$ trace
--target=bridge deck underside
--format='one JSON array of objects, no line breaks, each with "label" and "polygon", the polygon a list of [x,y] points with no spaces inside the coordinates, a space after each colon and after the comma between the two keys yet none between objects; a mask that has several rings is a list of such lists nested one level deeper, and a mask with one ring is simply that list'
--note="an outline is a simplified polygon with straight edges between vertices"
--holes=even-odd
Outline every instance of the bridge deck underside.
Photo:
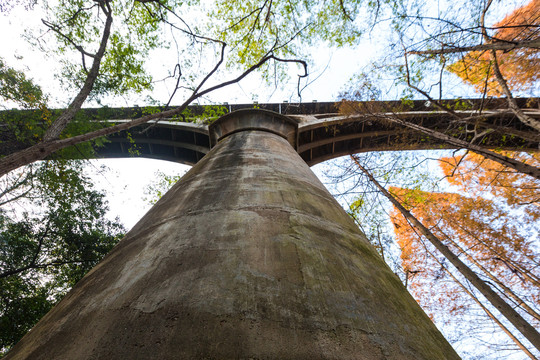
[{"label": "bridge deck underside", "polygon": [[[405,106],[400,102],[359,102],[350,104],[356,107],[354,116],[338,114],[338,103],[270,104],[255,104],[257,108],[273,111],[299,120],[297,151],[306,162],[310,165],[348,154],[371,151],[430,149],[449,148],[444,142],[390,122],[387,117],[398,117],[434,130],[439,130],[467,141],[490,128],[496,130],[476,138],[475,144],[494,149],[523,150],[539,150],[540,136],[533,130],[524,125],[513,115],[498,109],[507,109],[506,99],[486,99],[449,100],[441,102],[455,109],[457,103],[466,103],[467,112],[462,111],[462,115],[483,113],[487,116],[468,123],[456,123],[456,118],[438,109],[427,101],[413,101]],[[172,161],[190,165],[196,164],[210,149],[208,126],[191,122],[186,118],[172,120],[167,118],[108,136],[109,142],[97,149],[96,156],[106,158],[145,157]],[[103,109],[82,109],[83,116],[98,122],[125,122],[144,115],[142,108],[110,108],[103,114]],[[8,119],[16,113],[24,122],[24,116],[32,110],[0,112],[0,156],[10,154],[31,145],[22,143],[1,123],[3,118]],[[521,108],[535,118],[540,119],[540,104],[538,99],[515,99]],[[227,112],[254,107],[253,103],[221,106]],[[203,117],[205,106],[192,106],[189,110],[193,116]],[[509,129],[520,136],[515,136],[504,130]]]},{"label": "bridge deck underside", "polygon": [[[450,148],[444,142],[416,131],[384,121],[374,116],[347,117],[325,114],[318,118],[312,115],[299,126],[297,151],[310,166],[337,157],[360,152],[375,151],[436,149]],[[98,156],[109,158],[128,157],[145,157],[173,161],[189,165],[197,163],[210,149],[208,132],[199,127],[191,129],[188,124],[182,123],[180,127],[170,123],[163,124],[159,123],[134,128],[126,132],[121,132],[109,138],[110,142],[98,150]],[[453,129],[454,134],[467,141],[486,128],[476,125],[455,125],[447,114],[425,113],[410,115],[408,120],[433,130],[442,130]],[[538,141],[527,140],[498,131],[493,131],[477,139],[475,143],[490,148],[514,150],[538,150]],[[490,124],[525,132],[528,129],[512,116],[506,115],[490,119]]]},{"label": "bridge deck underside", "polygon": [[98,149],[98,155],[105,158],[140,157],[152,158],[177,162],[189,165],[193,165],[199,161],[209,150],[209,138],[207,133],[182,128],[181,130],[173,125],[165,125],[157,123],[133,128],[128,131],[123,131],[109,137],[110,142],[106,144],[103,148]]},{"label": "bridge deck underside", "polygon": [[[334,158],[355,153],[373,151],[412,150],[443,149],[452,147],[443,141],[411,129],[383,121],[376,117],[364,116],[338,120],[332,123],[328,118],[324,126],[301,126],[299,130],[299,142],[298,151],[301,156],[310,166]],[[429,129],[447,132],[451,128],[453,133],[464,140],[470,141],[477,134],[483,131],[484,127],[469,125],[456,126],[446,114],[420,114],[407,120]],[[538,150],[538,141],[530,141],[504,133],[494,131],[478,138],[474,143],[493,149],[522,150]],[[518,131],[526,131],[525,126],[512,116],[502,116],[497,118],[491,119],[490,124],[497,126],[514,129]]]}]

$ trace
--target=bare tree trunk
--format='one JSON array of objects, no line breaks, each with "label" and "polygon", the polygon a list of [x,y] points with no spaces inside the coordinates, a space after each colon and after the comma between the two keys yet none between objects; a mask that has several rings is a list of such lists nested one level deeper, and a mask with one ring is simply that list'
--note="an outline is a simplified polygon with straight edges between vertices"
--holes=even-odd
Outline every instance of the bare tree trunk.
[{"label": "bare tree trunk", "polygon": [[530,324],[508,304],[487,284],[482,280],[445,245],[427,228],[407,210],[402,206],[400,202],[391,195],[358,161],[357,157],[350,156],[359,168],[374,184],[381,192],[401,213],[410,222],[422,233],[441,254],[446,257],[466,279],[479,290],[482,294],[492,305],[498,309],[500,313],[512,323],[520,333],[531,342],[532,345],[540,351],[540,335],[536,329]]},{"label": "bare tree trunk", "polygon": [[[510,108],[518,118],[521,121],[525,124],[535,129],[540,132],[540,122],[524,114],[517,104],[500,70],[496,54],[496,49],[492,48],[490,51],[490,55],[493,61],[493,67],[495,76],[499,85],[502,89],[507,98],[508,103]],[[480,19],[480,23],[483,37],[486,43],[491,43],[491,40],[487,33],[485,26],[485,18],[486,14],[490,7],[493,1],[492,0],[488,0],[485,6]]]},{"label": "bare tree trunk", "polygon": [[534,177],[540,180],[540,168],[524,163],[486,149],[482,147],[454,137],[445,134],[440,132],[423,127],[423,126],[411,123],[396,116],[385,116],[384,119],[395,123],[421,132],[425,134],[441,140],[454,146],[471,150],[489,159],[511,168],[517,171]]},{"label": "bare tree trunk", "polygon": [[487,307],[483,305],[479,299],[458,279],[448,269],[444,264],[440,262],[438,258],[428,251],[428,252],[432,257],[445,271],[454,281],[457,284],[461,287],[464,292],[468,294],[479,307],[485,312],[488,317],[492,320],[500,327],[502,331],[506,333],[512,340],[529,358],[533,360],[537,360],[537,358],[520,342],[504,324],[500,322],[497,318]]},{"label": "bare tree trunk", "polygon": [[508,287],[481,264],[472,256],[466,251],[462,247],[449,237],[448,236],[448,240],[462,253],[466,256],[468,260],[480,269],[484,274],[501,288],[506,296],[511,299],[515,301],[517,305],[523,308],[523,310],[536,319],[540,321],[540,315],[533,309],[523,300],[517,295]]}]

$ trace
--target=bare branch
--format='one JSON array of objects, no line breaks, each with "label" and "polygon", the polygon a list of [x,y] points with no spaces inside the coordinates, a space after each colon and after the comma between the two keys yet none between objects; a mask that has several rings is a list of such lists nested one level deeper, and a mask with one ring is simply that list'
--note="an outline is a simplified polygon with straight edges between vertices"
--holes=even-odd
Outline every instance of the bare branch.
[{"label": "bare branch", "polygon": [[426,50],[420,51],[416,50],[408,51],[407,54],[424,55],[435,55],[457,53],[475,51],[498,50],[502,50],[506,51],[523,48],[527,48],[540,49],[540,39],[536,39],[527,41],[493,42],[488,43],[479,45],[458,47],[448,47],[435,50]]},{"label": "bare branch", "polygon": [[84,49],[81,45],[76,44],[72,39],[63,33],[61,31],[59,27],[43,19],[42,18],[42,23],[46,26],[51,30],[59,35],[63,38],[69,43],[77,50],[83,55],[83,62],[84,60],[84,56],[95,58],[96,54],[93,54],[86,51]]},{"label": "bare branch", "polygon": [[492,60],[494,73],[498,83],[502,87],[503,91],[507,98],[508,103],[510,108],[518,118],[522,122],[540,132],[540,122],[527,115],[520,109],[515,100],[501,72],[497,59],[496,51],[492,49],[490,53]]},{"label": "bare branch", "polygon": [[434,130],[429,129],[424,127],[399,118],[398,116],[385,116],[382,118],[403,126],[416,130],[433,137],[441,140],[449,144],[462,148],[471,150],[483,156],[515,170],[534,177],[540,180],[540,168],[515,160],[511,158],[494,152],[481,147]]},{"label": "bare branch", "polygon": [[448,107],[442,104],[438,101],[434,99],[426,92],[417,87],[411,83],[409,66],[408,63],[408,59],[407,54],[405,51],[404,57],[405,63],[406,77],[407,85],[413,89],[420,93],[424,96],[430,101],[438,108],[442,110],[447,112],[457,119],[460,119],[460,117],[455,111]]}]

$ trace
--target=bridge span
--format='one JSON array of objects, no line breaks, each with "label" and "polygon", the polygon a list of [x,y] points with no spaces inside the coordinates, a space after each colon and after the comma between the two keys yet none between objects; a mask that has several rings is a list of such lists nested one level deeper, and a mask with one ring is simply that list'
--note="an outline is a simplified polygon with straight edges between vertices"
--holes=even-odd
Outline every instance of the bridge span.
[{"label": "bridge span", "polygon": [[[307,164],[311,166],[326,160],[349,154],[372,151],[450,148],[444,142],[395,123],[393,119],[405,120],[432,130],[438,130],[470,142],[476,135],[475,144],[494,149],[523,150],[539,150],[540,134],[522,123],[508,110],[505,99],[463,99],[445,101],[441,103],[453,109],[453,113],[442,111],[429,102],[423,101],[399,102],[395,101],[351,102],[346,103],[318,102],[295,104],[288,103],[191,106],[177,119],[161,119],[108,136],[105,145],[96,149],[96,158],[144,157],[172,161],[193,166],[209,152],[212,144],[209,135],[209,125],[221,115],[239,110],[256,108],[275,112],[295,120],[297,125],[294,142],[296,150]],[[163,109],[156,107],[82,109],[77,116],[95,123],[115,123],[128,122],[152,112],[158,112]],[[12,153],[31,145],[18,142],[16,136],[8,131],[7,120],[16,117],[23,128],[29,116],[36,116],[32,110],[16,111],[0,111],[0,156]],[[518,99],[518,104],[524,112],[540,120],[540,99]],[[62,110],[53,110],[54,114],[59,114]]]},{"label": "bridge span", "polygon": [[[447,144],[418,132],[392,123],[387,119],[395,117],[436,130],[446,131],[450,130],[453,134],[469,140],[476,134],[486,132],[475,143],[491,148],[500,148],[512,150],[539,150],[540,137],[532,130],[523,124],[507,110],[499,110],[505,106],[505,99],[492,99],[488,100],[471,99],[464,101],[463,110],[455,110],[456,114],[465,118],[475,117],[473,120],[459,120],[448,112],[439,110],[426,101],[416,101],[405,104],[398,102],[375,102],[353,103],[356,111],[350,115],[338,112],[339,103],[265,104],[224,105],[226,112],[255,107],[280,113],[299,122],[296,137],[296,150],[309,166],[314,165],[323,161],[349,154],[371,151],[427,149],[449,148]],[[192,165],[198,162],[211,148],[208,126],[211,121],[204,119],[195,124],[187,119],[163,119],[112,135],[104,147],[97,149],[98,157],[113,158],[134,156],[167,160]],[[536,118],[540,118],[539,100],[519,99],[520,106],[528,114]],[[114,122],[130,121],[126,119],[110,119]]]}]

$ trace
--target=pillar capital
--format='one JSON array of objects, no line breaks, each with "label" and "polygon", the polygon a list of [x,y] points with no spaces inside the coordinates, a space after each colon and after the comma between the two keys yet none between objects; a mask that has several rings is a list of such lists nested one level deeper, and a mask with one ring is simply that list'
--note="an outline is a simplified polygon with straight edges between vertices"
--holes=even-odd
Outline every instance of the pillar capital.
[{"label": "pillar capital", "polygon": [[229,113],[218,119],[209,126],[210,140],[210,147],[212,148],[221,140],[232,134],[243,131],[252,130],[264,131],[276,134],[282,137],[288,141],[294,149],[297,149],[297,137],[298,121],[272,111],[257,109],[244,109]]}]

